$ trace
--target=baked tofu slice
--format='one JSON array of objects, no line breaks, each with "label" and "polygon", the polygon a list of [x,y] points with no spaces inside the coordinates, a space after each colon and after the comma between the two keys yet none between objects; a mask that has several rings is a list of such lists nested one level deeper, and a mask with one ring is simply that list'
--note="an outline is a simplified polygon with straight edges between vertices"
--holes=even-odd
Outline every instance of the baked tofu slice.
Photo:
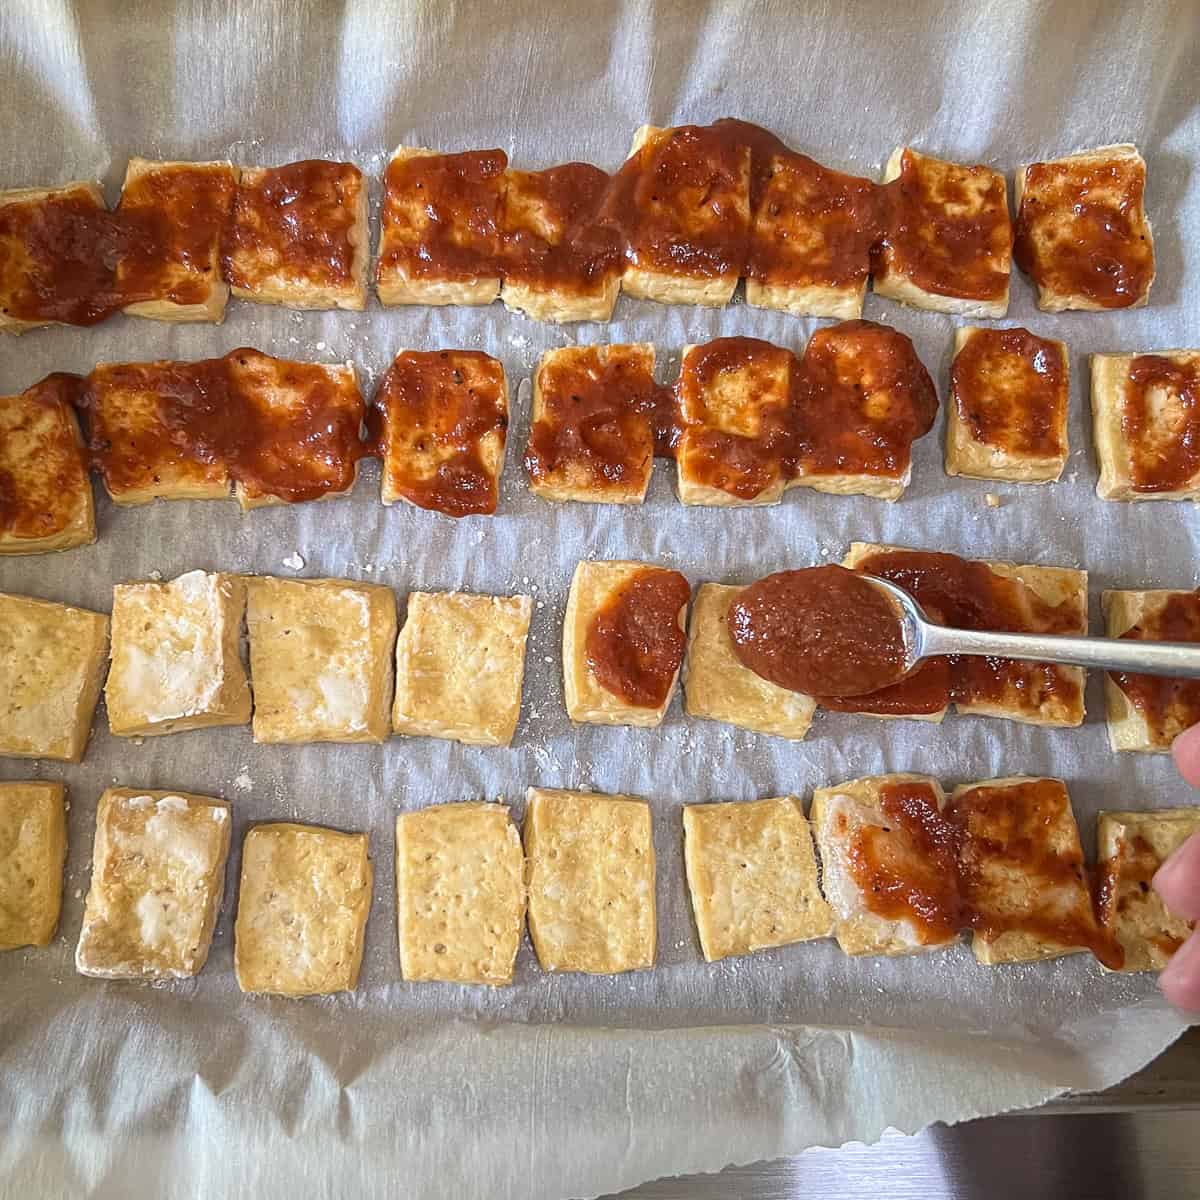
[{"label": "baked tofu slice", "polygon": [[204,461],[175,440],[164,416],[172,397],[195,394],[194,376],[188,364],[162,361],[150,363],[99,363],[89,375],[86,425],[94,462],[110,498],[119,505],[141,505],[156,499],[180,500],[229,498],[232,481],[224,461]]},{"label": "baked tofu slice", "polygon": [[[264,506],[335,498],[353,490],[364,449],[361,437],[365,408],[354,363],[323,364],[280,359],[243,347],[225,357],[230,389],[237,404],[239,417],[253,433],[248,437],[226,422],[222,438],[237,500],[243,510]],[[206,431],[203,424],[193,428],[192,442],[203,449]]]},{"label": "baked tofu slice", "polygon": [[733,955],[829,936],[833,929],[833,914],[821,895],[812,836],[798,800],[794,796],[748,802],[686,805],[683,810],[686,875],[702,951],[709,962]]},{"label": "baked tofu slice", "polygon": [[51,324],[90,325],[105,318],[120,305],[114,282],[114,250],[117,230],[97,182],[76,180],[61,187],[0,190],[0,331],[18,335],[28,329]]},{"label": "baked tofu slice", "polygon": [[1200,359],[1200,350],[1168,350],[1142,354],[1095,354],[1091,356],[1091,400],[1094,439],[1100,468],[1097,495],[1106,500],[1200,500]]},{"label": "baked tofu slice", "polygon": [[684,504],[722,507],[779,503],[790,480],[788,457],[793,427],[793,386],[800,365],[792,351],[754,338],[727,338],[685,347],[676,386],[681,417],[681,430],[675,452],[679,497]]},{"label": "baked tofu slice", "polygon": [[939,949],[957,942],[965,922],[957,881],[957,837],[948,815],[943,815],[947,800],[939,783],[928,776],[895,774],[854,780],[814,791],[810,817],[822,864],[822,888],[833,916],[833,932],[842,950],[849,955],[903,955]]},{"label": "baked tofu slice", "polygon": [[242,168],[222,243],[222,271],[235,297],[299,309],[339,309],[360,310],[365,309],[369,252],[367,189],[361,171],[351,163],[307,159],[274,168]]},{"label": "baked tofu slice", "polygon": [[355,990],[360,970],[373,887],[373,866],[368,856],[368,836],[364,833],[346,833],[316,826],[279,823],[254,826],[243,841],[240,893],[234,935],[234,961],[238,986],[245,993],[266,993],[297,997]]},{"label": "baked tofu slice", "polygon": [[59,924],[63,886],[63,875],[67,846],[64,784],[50,782],[0,782],[0,951],[27,946],[45,946],[52,940]]},{"label": "baked tofu slice", "polygon": [[220,241],[233,204],[238,171],[228,162],[157,162],[135,157],[129,161],[117,213],[126,241],[115,272],[115,286],[124,300],[124,312],[157,320],[183,322],[221,322],[230,289],[221,274]]},{"label": "baked tofu slice", "polygon": [[815,330],[801,359],[806,386],[796,390],[794,419],[797,437],[790,485],[838,495],[863,494],[890,501],[900,499],[912,478],[912,444],[931,430],[938,411],[937,391],[910,338],[894,329],[868,321],[851,321]]},{"label": "baked tofu slice", "polygon": [[621,284],[630,296],[672,304],[723,306],[730,301],[743,271],[750,220],[751,148],[709,127],[689,126],[662,128],[646,125],[636,131],[629,158],[616,177],[605,214],[626,232],[628,261]]},{"label": "baked tofu slice", "polygon": [[[954,556],[890,546],[854,542],[842,565],[886,577],[909,589],[928,609],[942,606],[953,593],[964,568],[969,577],[982,569],[995,577],[1010,623],[1044,632],[1086,634],[1088,620],[1087,573],[1076,569],[985,560],[976,567]],[[945,677],[943,697],[948,693],[959,713],[999,717],[1029,724],[1074,728],[1084,721],[1084,669],[975,657],[961,660],[953,678]],[[940,721],[949,707],[921,708],[919,701],[932,676],[947,670],[945,660],[931,660],[906,680],[869,698],[853,698],[835,707],[857,712]],[[950,614],[962,622],[966,611]]]},{"label": "baked tofu slice", "polygon": [[1098,815],[1097,831],[1099,879],[1098,909],[1102,925],[1121,947],[1124,959],[1119,969],[1128,972],[1161,971],[1194,927],[1194,923],[1168,910],[1152,886],[1153,877],[1163,862],[1190,837],[1200,832],[1200,807],[1133,812],[1105,811]]},{"label": "baked tofu slice", "polygon": [[1063,342],[1042,338],[1023,328],[997,329],[966,327],[956,330],[946,434],[945,463],[947,475],[1035,483],[1059,480],[1069,453],[1068,436],[1069,372],[1067,347]]},{"label": "baked tofu slice", "polygon": [[[1200,680],[1160,677],[1128,673],[1105,673],[1106,723],[1112,750],[1168,753],[1176,736],[1200,721]],[[1107,636],[1158,641],[1200,642],[1200,591],[1151,590],[1147,591],[1104,591],[1102,600]]]},{"label": "baked tofu slice", "polygon": [[511,744],[520,713],[527,636],[532,610],[531,597],[412,592],[408,597],[406,619],[396,642],[396,690],[391,727],[399,734],[437,737],[475,745],[495,746]]},{"label": "baked tofu slice", "polygon": [[1004,176],[985,166],[966,166],[934,158],[902,146],[892,154],[885,171],[885,234],[873,263],[873,288],[878,295],[921,308],[972,318],[999,318],[1007,313],[1012,252],[1012,235]]},{"label": "baked tofu slice", "polygon": [[503,365],[496,359],[479,351],[459,350],[422,351],[401,350],[379,385],[373,404],[381,423],[381,501],[388,506],[400,500],[454,517],[496,512],[509,418],[508,390]]},{"label": "baked tofu slice", "polygon": [[205,966],[224,890],[225,863],[230,843],[230,807],[225,801],[184,793],[110,787],[100,798],[97,814],[91,879],[76,956],[76,968],[84,975],[110,979],[168,980],[193,977]]},{"label": "baked tofu slice", "polygon": [[572,722],[651,727],[661,724],[675,690],[685,648],[686,613],[691,589],[680,573],[638,561],[580,561],[573,575],[564,617],[562,646],[565,704]]},{"label": "baked tofu slice", "polygon": [[502,264],[499,226],[506,178],[507,156],[499,150],[444,154],[422,148],[401,146],[393,153],[385,173],[376,289],[383,305],[482,305],[494,301],[500,293]]},{"label": "baked tofu slice", "polygon": [[552,500],[597,503],[640,504],[649,486],[655,453],[655,430],[651,412],[661,392],[653,377],[655,353],[651,344],[572,346],[545,352],[534,375],[530,437],[524,461],[533,494]]},{"label": "baked tofu slice", "polygon": [[196,570],[168,582],[138,582],[116,585],[113,595],[111,662],[105,693],[110,729],[116,736],[153,736],[206,727],[247,724],[250,720],[251,698],[246,672],[239,653],[246,602],[245,580],[230,574],[210,574]]},{"label": "baked tofu slice", "polygon": [[1156,273],[1151,228],[1143,207],[1147,165],[1133,144],[1117,144],[1097,148],[1018,168],[1015,179],[1016,232],[1015,253],[1017,263],[1038,285],[1038,306],[1045,311],[1098,310],[1144,306]]},{"label": "baked tofu slice", "polygon": [[84,447],[72,400],[80,383],[76,377],[52,375],[16,396],[0,397],[0,555],[43,553],[68,549],[96,541],[92,490]]},{"label": "baked tofu slice", "polygon": [[396,635],[396,594],[388,587],[335,579],[306,580],[251,577],[248,581],[247,625],[254,696],[253,735],[257,743],[384,742],[389,734],[388,707],[392,692],[392,652]]},{"label": "baked tofu slice", "polygon": [[101,688],[107,656],[109,621],[108,615],[23,596],[0,594],[0,756],[79,762],[83,757]]},{"label": "baked tofu slice", "polygon": [[963,833],[960,857],[960,885],[973,922],[972,948],[978,962],[989,965],[1038,960],[1090,950],[1103,960],[1114,961],[1095,916],[1078,830],[1065,783],[1053,778],[1008,777],[959,786],[952,795],[952,808]]},{"label": "baked tofu slice", "polygon": [[611,178],[599,168],[583,163],[571,163],[536,172],[508,170],[505,184],[501,226],[504,272],[500,296],[507,308],[546,322],[605,321],[611,319],[624,271],[624,248],[617,231],[599,224],[599,215]]},{"label": "baked tofu slice", "polygon": [[708,583],[697,588],[692,606],[683,676],[685,708],[689,716],[725,722],[749,730],[795,740],[804,739],[811,725],[816,706],[814,699],[771,683],[741,663],[735,653],[728,625],[728,610],[744,588]]},{"label": "baked tofu slice", "polygon": [[353,364],[292,363],[244,347],[221,358],[188,363],[171,362],[99,364],[88,377],[88,442],[105,487],[115,504],[132,505],[164,500],[227,498],[233,485],[241,508],[331,498],[353,489],[363,451],[361,430],[365,409]]},{"label": "baked tofu slice", "polygon": [[652,837],[650,805],[634,797],[529,788],[523,838],[528,862],[530,936],[543,970],[609,974],[654,966],[656,947],[655,856]]},{"label": "baked tofu slice", "polygon": [[753,307],[784,310],[795,315],[854,319],[861,316],[870,266],[871,246],[877,235],[878,205],[876,185],[870,181],[831,170],[804,155],[780,149],[770,156],[752,216],[746,276],[746,301]]},{"label": "baked tofu slice", "polygon": [[524,856],[518,831],[504,803],[444,803],[399,815],[396,822],[396,872],[399,949],[402,975],[406,981],[437,981],[505,986],[511,983],[525,918]]}]

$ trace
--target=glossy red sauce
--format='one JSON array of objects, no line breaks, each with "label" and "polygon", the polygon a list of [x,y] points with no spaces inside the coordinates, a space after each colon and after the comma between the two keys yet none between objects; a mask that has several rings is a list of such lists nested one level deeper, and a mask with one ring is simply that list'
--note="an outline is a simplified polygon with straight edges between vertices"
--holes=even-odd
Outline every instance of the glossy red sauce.
[{"label": "glossy red sauce", "polygon": [[616,174],[603,210],[606,221],[622,234],[628,260],[639,267],[700,278],[740,275],[766,283],[839,287],[862,282],[870,269],[899,272],[927,291],[970,299],[991,300],[1006,295],[1012,238],[1003,177],[985,168],[923,163],[908,150],[903,154],[900,177],[884,185],[831,170],[791,150],[771,132],[743,121],[724,119],[709,126],[682,126],[652,135]]},{"label": "glossy red sauce", "polygon": [[[997,575],[985,563],[965,560],[949,554],[921,551],[899,550],[872,553],[854,565],[859,572],[884,578],[909,591],[932,619],[955,628],[1060,634],[1077,632],[1079,613],[1068,603],[1050,605],[1020,581]],[[1058,666],[975,656],[954,656],[929,659],[900,683],[869,696],[817,698],[822,705],[837,710],[895,715],[936,714],[952,702],[967,704],[1000,700],[1012,689],[1031,704],[1040,704],[1053,697],[1070,704],[1079,700],[1079,683]]]},{"label": "glossy red sauce", "polygon": [[745,266],[749,227],[750,150],[732,123],[728,126],[683,126],[656,132],[629,158],[613,178],[602,208],[603,223],[620,232],[628,261],[639,268],[700,278],[742,275]]},{"label": "glossy red sauce", "polygon": [[[931,429],[938,407],[937,393],[909,338],[891,329],[866,321],[850,321],[817,330],[801,358],[754,338],[723,338],[692,350],[685,359],[676,388],[685,422],[689,479],[751,501],[775,481],[845,474],[900,478],[910,469],[912,443]],[[717,416],[707,411],[709,399],[735,371],[747,400],[742,432],[722,427]]]},{"label": "glossy red sauce", "polygon": [[606,356],[595,346],[556,356],[538,369],[542,412],[532,425],[524,464],[534,481],[547,481],[565,472],[584,474],[596,488],[623,487],[647,477],[656,449],[667,450],[673,437],[671,392],[655,383],[646,357],[614,347]]},{"label": "glossy red sauce", "polygon": [[926,292],[980,301],[997,300],[1006,294],[1008,283],[1007,263],[1012,241],[1004,177],[987,168],[924,161],[907,149],[902,153],[899,177],[882,186],[883,235],[876,249],[873,271],[880,275],[899,273]]},{"label": "glossy red sauce", "polygon": [[923,945],[940,944],[966,928],[993,942],[1006,934],[1024,934],[1050,946],[1088,949],[1105,965],[1115,969],[1123,965],[1124,952],[1098,918],[1113,891],[1102,886],[1095,905],[1065,788],[1057,779],[1034,779],[968,789],[940,812],[933,786],[919,781],[891,781],[880,788],[880,803],[885,823],[857,829],[849,844],[849,865],[867,910],[885,919],[908,921]]},{"label": "glossy red sauce", "polygon": [[[680,453],[681,467],[692,481],[752,501],[778,480],[795,459],[795,428],[794,377],[799,362],[790,350],[757,339],[733,337],[721,338],[689,350],[682,363],[674,395],[681,433],[686,432],[686,444]],[[739,397],[735,412],[721,398],[731,386],[736,388]]]},{"label": "glossy red sauce", "polygon": [[119,207],[110,213],[81,187],[63,195],[0,206],[0,244],[19,248],[0,264],[5,315],[25,321],[51,321],[90,326],[135,302],[166,301],[182,305],[203,303],[219,273],[213,259],[234,195],[233,173],[231,168],[187,169],[158,166],[126,184]]},{"label": "glossy red sauce", "polygon": [[957,168],[968,179],[983,178],[990,189],[983,211],[965,216],[955,208],[973,199],[965,184],[948,183],[934,195],[910,154],[899,179],[885,185],[835,171],[791,150],[771,132],[743,121],[724,119],[707,126],[682,126],[653,132],[612,177],[587,164],[573,163],[536,173],[503,171],[507,161],[500,151],[431,155],[394,161],[385,175],[383,271],[401,267],[414,275],[448,279],[478,278],[503,273],[533,286],[582,290],[626,262],[645,270],[700,279],[740,276],[787,286],[855,284],[867,278],[872,252],[888,248],[891,264],[931,290],[987,299],[1003,293],[1008,277],[989,256],[1006,255],[1011,238],[1001,181],[983,168]]},{"label": "glossy red sauce", "polygon": [[[66,374],[51,374],[16,397],[0,398],[0,533],[19,539],[40,539],[54,536],[76,519],[81,493],[89,487],[85,454],[79,436],[73,406],[79,393],[79,377]],[[11,447],[16,449],[12,456],[5,452]]]},{"label": "glossy red sauce", "polygon": [[[591,292],[627,264],[655,272],[704,279],[738,276],[788,286],[856,284],[865,279],[872,255],[928,290],[974,299],[1001,295],[1008,276],[995,265],[1008,246],[1008,221],[990,193],[981,213],[958,211],[973,198],[958,176],[931,187],[915,157],[906,152],[900,177],[885,186],[831,170],[791,150],[766,129],[728,118],[708,126],[682,126],[653,133],[612,177],[590,164],[573,163],[533,173],[507,171],[507,156],[500,150],[416,155],[391,161],[386,171],[378,274],[461,283],[505,275],[536,288]],[[161,169],[131,183],[116,214],[76,197],[0,208],[0,239],[10,234],[25,260],[10,274],[0,269],[7,311],[20,319],[90,323],[135,300],[167,299],[181,305],[206,298],[212,250],[235,198],[232,173]],[[250,256],[282,254],[293,270],[343,282],[354,254],[346,236],[354,209],[345,193],[355,167],[310,161],[275,169],[238,195],[238,211],[258,213],[258,223],[234,217],[223,268],[237,287],[251,288]],[[996,181],[982,167],[955,168],[964,180]]]},{"label": "glossy red sauce", "polygon": [[[657,385],[643,356],[612,346],[606,359],[601,347],[572,348],[550,358],[537,373],[541,411],[531,430],[526,466],[532,478],[542,482],[563,471],[581,471],[601,487],[647,478],[653,455],[673,457],[685,433],[688,479],[752,500],[777,478],[816,477],[841,474],[901,477],[910,469],[912,443],[930,430],[937,411],[937,394],[908,337],[870,322],[854,321],[818,330],[800,360],[787,350],[753,338],[721,338],[688,352],[674,389]],[[735,373],[740,407],[733,432],[723,424],[721,392]]]},{"label": "glossy red sauce", "polygon": [[[1111,929],[1120,915],[1128,911],[1130,904],[1150,895],[1153,879],[1162,861],[1150,843],[1139,833],[1129,838],[1119,837],[1114,854],[1099,864],[1094,894],[1097,917],[1102,925]],[[1182,941],[1163,934],[1156,944],[1169,956]]]},{"label": "glossy red sauce", "polygon": [[[1128,447],[1130,480],[1134,491],[1147,494],[1178,491],[1190,487],[1200,473],[1200,360],[1178,362],[1160,355],[1149,354],[1136,356],[1131,362],[1121,401],[1120,421],[1123,436]],[[1154,398],[1166,396],[1167,412],[1157,414]]]},{"label": "glossy red sauce", "polygon": [[585,650],[587,664],[601,686],[631,706],[658,708],[665,702],[682,661],[686,639],[678,618],[690,598],[690,586],[680,573],[657,568],[644,568],[627,578],[594,615],[586,635]]},{"label": "glossy red sauce", "polygon": [[278,275],[306,281],[317,287],[338,287],[352,282],[356,247],[352,240],[364,178],[353,164],[318,160],[307,160],[272,168],[242,179],[237,188],[222,246],[222,265],[225,278],[235,286],[252,291],[261,285],[264,276]]},{"label": "glossy red sauce", "polygon": [[380,383],[373,402],[373,414],[380,425],[378,449],[395,490],[416,505],[455,517],[494,513],[497,502],[497,466],[484,461],[483,442],[496,434],[502,449],[508,424],[503,370],[498,361],[478,351],[404,352],[398,356]]},{"label": "glossy red sauce", "polygon": [[499,275],[502,268],[499,226],[507,156],[501,149],[447,154],[421,155],[392,160],[385,173],[385,192],[381,215],[382,238],[377,269],[379,277],[396,270],[414,278],[461,281]]},{"label": "glossy red sauce", "polygon": [[958,825],[939,810],[937,793],[931,784],[919,781],[892,781],[880,787],[880,804],[886,825],[864,824],[856,830],[848,849],[848,866],[870,912],[885,919],[908,922],[916,931],[919,943],[931,946],[951,939],[971,921],[960,895],[958,861],[962,832]]},{"label": "glossy red sauce", "polygon": [[755,204],[745,276],[761,283],[797,288],[809,286],[839,288],[862,285],[870,271],[871,251],[883,238],[883,208],[879,184],[829,169],[807,156],[781,146],[768,160],[760,187],[762,191]]},{"label": "glossy red sauce", "polygon": [[218,256],[220,239],[232,206],[235,188],[233,170],[226,166],[198,168],[155,166],[125,185],[114,217],[123,229],[123,252],[116,268],[116,282],[126,302],[165,300],[178,305],[202,304],[219,278]]},{"label": "glossy red sauce", "polygon": [[[189,363],[126,364],[106,370],[106,381],[113,386],[154,392],[157,402],[157,424],[130,437],[110,438],[98,416],[94,398],[85,382],[77,399],[86,426],[91,461],[115,495],[141,487],[149,469],[165,457],[220,467],[252,497],[271,497],[288,503],[311,500],[346,490],[354,481],[357,465],[368,449],[361,440],[363,405],[356,388],[351,394],[316,364],[278,361],[253,350],[239,349],[221,358]],[[290,393],[287,405],[271,402],[276,388]]]},{"label": "glossy red sauce", "polygon": [[13,245],[21,249],[0,262],[4,315],[21,321],[51,321],[87,326],[105,319],[126,302],[114,279],[116,268],[124,253],[125,234],[120,222],[82,188],[63,195],[42,199],[17,201],[0,206],[0,246]]},{"label": "glossy red sauce", "polygon": [[975,440],[1012,454],[1050,458],[1064,454],[1067,402],[1067,365],[1060,343],[1039,337],[1022,328],[975,330],[955,356],[951,370],[951,395],[958,414]]},{"label": "glossy red sauce", "polygon": [[906,646],[902,617],[891,599],[858,573],[834,565],[771,574],[742,591],[729,609],[727,621],[735,655],[743,665],[778,686],[802,693],[851,696],[874,692],[899,680],[906,672]]},{"label": "glossy red sauce", "polygon": [[895,330],[867,321],[850,321],[816,330],[805,349],[795,391],[797,440],[791,473],[798,475],[859,474],[890,477],[902,476],[910,464],[912,442],[931,430],[939,405],[936,391],[909,338]]},{"label": "glossy red sauce", "polygon": [[[1077,835],[1072,846],[1057,848],[1052,839],[1065,823],[1074,824],[1064,786],[1054,779],[1023,780],[1003,787],[977,787],[964,792],[953,802],[952,817],[962,828],[962,847],[959,858],[960,885],[971,928],[992,941],[1007,933],[1023,933],[1054,945],[1088,948],[1101,962],[1113,969],[1121,967],[1125,954],[1112,936],[1097,921]],[[1020,890],[1014,893],[1012,877],[1022,879]]]},{"label": "glossy red sauce", "polygon": [[586,163],[572,163],[537,172],[508,172],[501,240],[501,249],[505,279],[531,288],[581,294],[593,293],[621,271],[624,249],[618,230],[600,222],[599,215],[611,182],[608,173]]},{"label": "glossy red sauce", "polygon": [[[1180,732],[1200,722],[1200,680],[1162,677],[1142,674],[1115,672],[1110,676],[1145,720],[1151,741],[1161,747],[1166,748]],[[1125,639],[1200,643],[1200,589],[1194,591],[1172,595],[1155,611],[1149,614],[1121,636]]]},{"label": "glossy red sauce", "polygon": [[1087,163],[1055,162],[1033,164],[1026,169],[1025,186],[1017,216],[1014,255],[1018,265],[1042,287],[1063,296],[1082,297],[1104,308],[1130,307],[1147,294],[1154,276],[1154,252],[1143,210],[1145,167],[1140,161],[1115,159],[1108,162]]}]

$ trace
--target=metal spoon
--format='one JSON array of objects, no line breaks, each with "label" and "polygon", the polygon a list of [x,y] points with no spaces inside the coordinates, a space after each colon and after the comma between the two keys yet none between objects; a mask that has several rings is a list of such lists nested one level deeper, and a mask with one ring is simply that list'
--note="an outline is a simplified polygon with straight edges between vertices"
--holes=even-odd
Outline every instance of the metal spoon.
[{"label": "metal spoon", "polygon": [[973,655],[1051,663],[1151,675],[1200,679],[1200,643],[1158,642],[1141,640],[963,630],[932,623],[912,595],[889,581],[873,576],[864,576],[894,599],[901,611],[905,625],[906,673],[927,657],[947,655]]}]

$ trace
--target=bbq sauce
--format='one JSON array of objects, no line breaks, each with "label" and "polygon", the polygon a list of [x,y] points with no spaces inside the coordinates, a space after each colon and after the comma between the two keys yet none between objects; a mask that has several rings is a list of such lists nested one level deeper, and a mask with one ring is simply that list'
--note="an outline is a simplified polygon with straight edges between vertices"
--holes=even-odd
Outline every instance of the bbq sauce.
[{"label": "bbq sauce", "polygon": [[[1077,632],[1078,615],[1067,602],[1052,606],[1019,580],[999,575],[985,563],[965,560],[950,554],[920,551],[898,550],[872,553],[855,564],[858,571],[890,580],[913,596],[933,621],[957,628],[998,631],[1061,634]],[[1013,692],[1033,706],[1053,699],[1069,706],[1079,701],[1080,685],[1066,667],[979,656],[931,657],[902,682],[872,695],[847,698],[818,697],[820,703],[831,709],[892,715],[917,715],[941,712],[949,703],[974,704],[1000,701]]]},{"label": "bbq sauce", "polygon": [[216,279],[212,259],[232,202],[234,187],[231,168],[201,169],[158,166],[128,183],[117,210],[109,212],[86,188],[78,187],[60,195],[0,205],[0,246],[10,246],[10,254],[0,264],[0,284],[5,295],[4,315],[24,321],[92,325],[133,303],[163,301],[183,305],[203,303]]},{"label": "bbq sauce", "polygon": [[690,586],[679,572],[647,567],[633,574],[618,587],[593,617],[586,635],[585,648],[586,662],[601,686],[631,706],[657,708],[665,702],[682,661],[686,640],[678,615],[690,598]]},{"label": "bbq sauce", "polygon": [[[938,407],[936,390],[908,337],[872,322],[851,321],[817,331],[802,357],[754,338],[721,338],[692,350],[673,389],[657,385],[638,357],[584,347],[554,359],[538,373],[543,410],[532,427],[525,465],[535,480],[544,480],[555,470],[573,470],[589,476],[599,488],[644,475],[653,456],[672,457],[686,434],[688,471],[694,481],[752,501],[780,475],[786,480],[841,474],[898,477],[910,467],[912,443],[931,429]],[[709,398],[734,376],[750,398],[742,411],[720,415],[710,410]],[[786,381],[777,389],[772,382],[781,372]]]},{"label": "bbq sauce", "polygon": [[265,274],[303,279],[315,287],[342,287],[352,282],[356,248],[351,239],[363,182],[361,171],[352,164],[319,160],[305,160],[266,170],[250,182],[244,180],[238,185],[222,243],[222,268],[225,279],[236,287],[254,291]]},{"label": "bbq sauce", "polygon": [[810,695],[818,692],[849,696],[865,694],[893,684],[906,674],[907,647],[901,615],[892,599],[858,573],[834,565],[771,574],[742,591],[730,607],[727,620],[734,652],[745,667],[780,687]]},{"label": "bbq sauce", "polygon": [[[1179,733],[1200,721],[1200,681],[1124,672],[1111,672],[1110,677],[1144,719],[1151,742],[1166,748]],[[1125,639],[1159,641],[1200,642],[1200,590],[1169,596],[1158,610],[1149,614],[1122,635]]]},{"label": "bbq sauce", "polygon": [[953,360],[951,371],[951,400],[973,439],[1014,455],[1049,458],[1064,454],[1067,366],[1060,344],[1039,337],[1022,328],[975,329]]},{"label": "bbq sauce", "polygon": [[80,493],[89,487],[85,452],[80,442],[73,406],[79,393],[79,378],[71,374],[52,374],[0,407],[0,443],[9,438],[20,450],[20,459],[13,463],[15,474],[0,467],[0,533],[21,539],[53,538],[75,520]]},{"label": "bbq sauce", "polygon": [[[497,437],[502,450],[507,429],[503,371],[497,360],[475,351],[404,352],[397,357],[381,382],[375,396],[368,425],[375,439],[374,452],[384,457],[384,471],[389,473],[394,490],[416,505],[455,517],[494,513],[498,502],[495,469],[484,461],[483,442],[491,436]],[[397,448],[394,457],[386,454],[389,442]]]},{"label": "bbq sauce", "polygon": [[1080,297],[1102,308],[1124,308],[1135,304],[1146,295],[1154,276],[1154,253],[1143,211],[1145,165],[1138,159],[1113,159],[1107,162],[1050,162],[1033,164],[1026,168],[1024,190],[1017,216],[1014,255],[1018,265],[1043,288],[1062,296]]},{"label": "bbq sauce", "polygon": [[1131,363],[1121,399],[1120,418],[1122,433],[1129,450],[1129,471],[1134,492],[1149,494],[1179,491],[1191,486],[1200,470],[1200,359],[1178,362],[1160,355],[1149,354],[1136,356]]},{"label": "bbq sauce", "polygon": [[1000,300],[1007,294],[1009,274],[1007,267],[1012,241],[1004,178],[985,167],[947,164],[917,156],[907,148],[901,155],[899,176],[880,187],[881,235],[872,250],[872,271],[880,277],[897,272],[925,292],[979,301]]},{"label": "bbq sauce", "polygon": [[966,790],[941,811],[932,785],[918,781],[890,782],[880,789],[884,825],[865,824],[855,832],[848,849],[849,866],[867,909],[883,919],[907,921],[922,945],[943,943],[962,930],[972,930],[992,942],[1006,934],[1024,934],[1051,945],[1086,948],[1109,968],[1120,968],[1125,953],[1098,918],[1096,908],[1107,901],[1094,900],[1082,855],[1076,845],[1056,845],[1054,831],[1070,806],[1062,783],[1052,779],[1032,779]]},{"label": "bbq sauce", "polygon": [[[222,469],[252,499],[269,497],[291,504],[346,490],[354,481],[359,460],[370,450],[361,440],[362,402],[356,387],[351,391],[315,364],[284,362],[243,347],[220,358],[188,363],[123,364],[106,370],[106,382],[154,394],[157,421],[134,437],[115,441],[106,436],[95,412],[95,397],[87,379],[80,382],[76,400],[87,432],[90,462],[115,494],[139,487],[147,474],[164,456]],[[294,397],[287,405],[273,402],[272,395],[283,389]]]},{"label": "bbq sauce", "polygon": [[958,863],[962,837],[961,827],[939,809],[937,794],[931,784],[919,781],[892,781],[881,786],[879,800],[886,825],[865,823],[856,830],[848,849],[848,866],[870,912],[889,921],[905,921],[915,930],[919,944],[931,945],[951,939],[970,922],[960,893]]}]

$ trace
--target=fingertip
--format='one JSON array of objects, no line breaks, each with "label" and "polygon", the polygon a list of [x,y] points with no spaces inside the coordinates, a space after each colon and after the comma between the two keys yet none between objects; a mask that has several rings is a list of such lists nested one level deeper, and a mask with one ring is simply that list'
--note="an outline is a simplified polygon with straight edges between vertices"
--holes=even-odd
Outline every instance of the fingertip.
[{"label": "fingertip", "polygon": [[1173,1006],[1187,1012],[1200,1012],[1200,934],[1193,934],[1175,954],[1161,974],[1159,981],[1160,987],[1166,998]]},{"label": "fingertip", "polygon": [[1152,886],[1172,913],[1190,920],[1200,919],[1200,832],[1191,836],[1171,854],[1166,858],[1153,877]]},{"label": "fingertip", "polygon": [[1172,745],[1172,752],[1178,769],[1186,781],[1193,786],[1200,787],[1200,723],[1185,731],[1176,737]]}]

